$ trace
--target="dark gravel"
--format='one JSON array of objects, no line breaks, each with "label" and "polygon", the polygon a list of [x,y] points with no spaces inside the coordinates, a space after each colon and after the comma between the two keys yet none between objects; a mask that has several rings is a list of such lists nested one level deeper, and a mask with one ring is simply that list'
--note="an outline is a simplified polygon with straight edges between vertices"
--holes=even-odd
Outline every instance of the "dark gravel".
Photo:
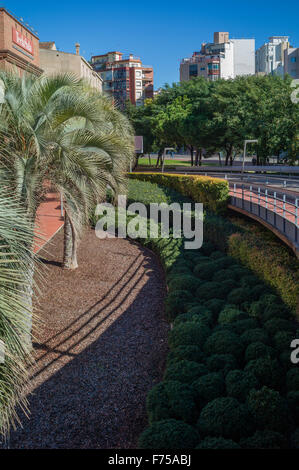
[{"label": "dark gravel", "polygon": [[140,433],[146,425],[145,401],[147,392],[161,377],[167,350],[167,337],[168,325],[163,316],[163,300],[166,290],[163,272],[158,260],[154,254],[131,241],[120,239],[98,240],[93,230],[88,230],[79,247],[79,270],[68,272],[61,269],[63,233],[59,232],[47,248],[48,253],[41,253],[47,260],[42,269],[45,275],[38,307],[42,323],[36,334],[35,352],[36,364],[32,374],[30,402],[30,418],[21,416],[22,426],[10,434],[9,448],[135,448]]}]

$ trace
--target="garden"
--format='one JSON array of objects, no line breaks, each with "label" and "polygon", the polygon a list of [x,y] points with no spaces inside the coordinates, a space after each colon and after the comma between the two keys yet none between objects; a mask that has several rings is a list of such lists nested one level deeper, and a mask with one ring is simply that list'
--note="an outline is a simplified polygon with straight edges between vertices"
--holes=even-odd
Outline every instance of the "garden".
[{"label": "garden", "polygon": [[[169,351],[163,381],[154,386],[147,396],[147,409],[149,424],[139,438],[140,448],[168,449],[187,448],[207,449],[224,448],[285,448],[298,447],[299,368],[290,361],[290,342],[299,335],[296,317],[296,303],[298,292],[298,273],[295,262],[280,275],[291,281],[293,286],[284,302],[275,284],[267,282],[267,266],[262,274],[260,266],[244,266],[237,249],[229,248],[230,254],[223,250],[224,242],[220,248],[213,233],[205,229],[215,219],[221,224],[231,226],[232,222],[219,215],[207,214],[204,226],[205,242],[199,251],[187,250],[176,240],[167,243],[163,240],[142,241],[158,254],[165,268],[168,290],[164,311],[171,326],[168,337]],[[170,176],[160,177],[170,188],[150,182],[135,182],[139,179],[151,181],[160,176],[149,176],[134,174],[133,195],[144,200],[163,202],[161,191],[165,192],[164,201],[185,201],[186,196],[176,193],[173,188],[179,186],[178,177]],[[220,237],[226,238],[223,230]],[[192,191],[187,190],[188,195],[192,196]]]},{"label": "garden", "polygon": [[[128,119],[106,98],[71,76],[28,78],[0,72],[6,96],[0,108],[0,338],[5,356],[0,365],[0,431],[5,447],[7,436],[13,448],[50,447],[173,449],[214,449],[299,448],[299,367],[291,361],[291,341],[299,337],[298,314],[298,262],[288,248],[258,225],[228,212],[229,189],[227,181],[208,177],[150,173],[127,173],[134,159],[134,131]],[[204,203],[204,243],[199,250],[186,250],[183,237],[177,238],[171,226],[169,238],[163,237],[161,221],[156,239],[149,235],[133,239],[98,239],[94,229],[100,217],[95,209],[102,201],[115,204],[118,195],[127,195],[127,203],[141,202],[148,208],[151,203]],[[40,253],[33,253],[33,240],[40,236],[36,222],[37,210],[49,188],[61,197],[64,213],[64,227]],[[128,212],[125,224],[134,223],[134,214]],[[237,92],[247,83],[237,82]],[[31,418],[27,420],[28,403]]]}]

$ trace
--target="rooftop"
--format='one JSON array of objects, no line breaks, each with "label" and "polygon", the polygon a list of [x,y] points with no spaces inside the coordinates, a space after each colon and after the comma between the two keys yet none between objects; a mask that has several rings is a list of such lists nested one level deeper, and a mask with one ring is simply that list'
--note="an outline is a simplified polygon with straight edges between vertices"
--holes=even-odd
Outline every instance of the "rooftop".
[{"label": "rooftop", "polygon": [[6,8],[2,7],[0,7],[0,13],[3,12],[10,16],[12,18],[16,21],[31,34],[38,39],[39,39],[38,34],[38,32],[31,26],[27,23],[26,23],[22,17],[17,17],[16,15]]}]

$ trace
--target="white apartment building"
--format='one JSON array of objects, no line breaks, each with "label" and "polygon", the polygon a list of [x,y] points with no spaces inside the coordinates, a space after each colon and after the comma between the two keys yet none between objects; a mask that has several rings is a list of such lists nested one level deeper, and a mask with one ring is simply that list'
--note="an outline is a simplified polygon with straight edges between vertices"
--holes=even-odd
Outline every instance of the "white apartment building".
[{"label": "white apartment building", "polygon": [[103,81],[100,76],[84,58],[84,57],[80,55],[80,46],[77,42],[76,46],[76,54],[59,51],[57,51],[56,46],[54,42],[41,42],[39,46],[40,68],[43,69],[44,73],[48,75],[52,75],[58,73],[72,73],[76,75],[80,78],[86,79],[90,84],[94,88],[101,92],[103,87]]},{"label": "white apartment building", "polygon": [[256,51],[256,72],[259,74],[275,74],[280,76],[284,76],[284,52],[289,46],[289,36],[273,36],[269,38],[269,42],[266,43],[262,46]]},{"label": "white apartment building", "polygon": [[220,78],[225,79],[233,79],[239,76],[250,75],[255,75],[255,39],[229,39],[229,32],[214,32],[214,43],[202,44],[201,52],[195,52],[192,57],[183,59],[180,65],[180,81],[188,80],[196,76],[202,76],[210,80],[216,80]]}]

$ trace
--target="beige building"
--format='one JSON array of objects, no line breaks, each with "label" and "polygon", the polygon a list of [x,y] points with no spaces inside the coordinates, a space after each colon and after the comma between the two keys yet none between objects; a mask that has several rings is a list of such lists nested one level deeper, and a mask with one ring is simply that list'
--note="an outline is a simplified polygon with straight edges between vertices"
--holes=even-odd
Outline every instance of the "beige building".
[{"label": "beige building", "polygon": [[87,61],[80,54],[80,46],[77,42],[76,46],[76,54],[58,51],[54,42],[40,42],[39,49],[40,66],[44,71],[45,73],[49,75],[57,73],[72,73],[87,80],[91,86],[102,92],[102,88],[103,80]]},{"label": "beige building", "polygon": [[285,74],[289,74],[293,79],[299,79],[299,48],[296,48],[290,47],[284,51],[284,70]]}]

